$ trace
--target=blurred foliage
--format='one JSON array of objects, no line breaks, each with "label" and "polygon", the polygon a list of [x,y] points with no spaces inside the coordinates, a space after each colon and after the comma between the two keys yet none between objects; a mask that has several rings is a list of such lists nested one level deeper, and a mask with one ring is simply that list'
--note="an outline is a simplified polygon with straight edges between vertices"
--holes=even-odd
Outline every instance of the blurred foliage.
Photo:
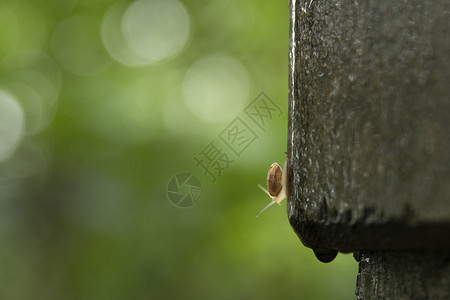
[{"label": "blurred foliage", "polygon": [[[286,216],[285,205],[272,207],[256,219],[254,214],[269,202],[269,198],[255,186],[265,183],[266,172],[273,161],[283,162],[285,157],[287,125],[288,5],[286,1],[234,0],[165,2],[148,0],[135,2],[104,0],[1,0],[0,5],[0,93],[0,159],[0,258],[0,299],[348,299],[354,297],[357,265],[351,255],[340,255],[330,264],[319,263],[311,250],[304,247],[290,227]],[[243,110],[263,90],[283,111],[282,115],[271,120],[264,129],[253,127],[258,137],[240,156],[234,154],[217,137],[236,116],[250,123]],[[166,188],[169,181],[178,172],[194,173],[200,180],[203,188],[201,198],[195,206],[185,209],[177,208],[168,201]],[[195,163],[194,158],[212,141],[235,161],[213,182]]]}]

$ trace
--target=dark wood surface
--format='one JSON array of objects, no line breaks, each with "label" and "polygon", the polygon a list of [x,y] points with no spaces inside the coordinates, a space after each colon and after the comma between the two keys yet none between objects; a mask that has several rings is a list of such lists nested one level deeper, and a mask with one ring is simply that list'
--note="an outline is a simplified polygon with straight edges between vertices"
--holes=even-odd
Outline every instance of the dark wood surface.
[{"label": "dark wood surface", "polygon": [[288,148],[289,172],[287,213],[292,226],[304,245],[316,249],[350,252],[357,250],[381,250],[450,249],[450,1],[291,1],[290,74]]},{"label": "dark wood surface", "polygon": [[356,293],[357,299],[450,299],[450,252],[446,251],[397,252],[389,252],[379,251],[375,252],[365,251],[355,252],[355,257],[359,262],[359,271],[357,279],[357,286]]}]

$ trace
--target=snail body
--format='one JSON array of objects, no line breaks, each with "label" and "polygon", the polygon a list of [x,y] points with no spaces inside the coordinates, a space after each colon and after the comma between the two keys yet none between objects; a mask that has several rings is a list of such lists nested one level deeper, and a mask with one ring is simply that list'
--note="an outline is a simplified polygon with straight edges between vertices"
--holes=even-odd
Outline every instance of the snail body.
[{"label": "snail body", "polygon": [[283,166],[282,170],[278,163],[274,163],[270,166],[267,177],[267,190],[259,184],[258,187],[262,190],[267,194],[268,194],[272,201],[268,205],[258,212],[256,216],[257,216],[269,207],[275,203],[280,205],[281,201],[287,197],[287,159],[286,159]]}]

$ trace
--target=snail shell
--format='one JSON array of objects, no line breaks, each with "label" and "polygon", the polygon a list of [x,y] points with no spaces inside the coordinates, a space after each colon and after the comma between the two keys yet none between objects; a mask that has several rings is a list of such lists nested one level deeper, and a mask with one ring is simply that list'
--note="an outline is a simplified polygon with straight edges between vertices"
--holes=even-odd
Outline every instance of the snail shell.
[{"label": "snail shell", "polygon": [[282,189],[282,170],[280,166],[276,163],[273,163],[270,167],[268,172],[267,179],[267,186],[269,194],[273,197],[277,197]]}]

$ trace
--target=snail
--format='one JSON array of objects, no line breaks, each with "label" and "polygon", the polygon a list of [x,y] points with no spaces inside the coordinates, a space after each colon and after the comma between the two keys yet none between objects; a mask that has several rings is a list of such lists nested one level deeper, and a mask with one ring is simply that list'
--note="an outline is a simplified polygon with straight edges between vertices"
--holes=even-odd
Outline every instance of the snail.
[{"label": "snail", "polygon": [[269,207],[275,203],[280,205],[281,201],[287,197],[287,159],[286,159],[283,166],[283,170],[276,162],[270,166],[267,177],[267,191],[265,188],[258,184],[258,187],[271,197],[272,201],[265,207],[256,214],[256,217]]},{"label": "snail", "polygon": [[[281,201],[287,197],[287,159],[286,159],[283,166],[283,170],[276,162],[271,165],[268,172],[267,179],[267,191],[265,188],[258,184],[258,187],[266,193],[272,200],[271,202],[256,214],[257,218],[262,212],[275,203],[280,205]],[[324,263],[328,263],[334,260],[338,253],[338,251],[336,250],[321,248],[313,248],[313,251],[318,260]]]}]

